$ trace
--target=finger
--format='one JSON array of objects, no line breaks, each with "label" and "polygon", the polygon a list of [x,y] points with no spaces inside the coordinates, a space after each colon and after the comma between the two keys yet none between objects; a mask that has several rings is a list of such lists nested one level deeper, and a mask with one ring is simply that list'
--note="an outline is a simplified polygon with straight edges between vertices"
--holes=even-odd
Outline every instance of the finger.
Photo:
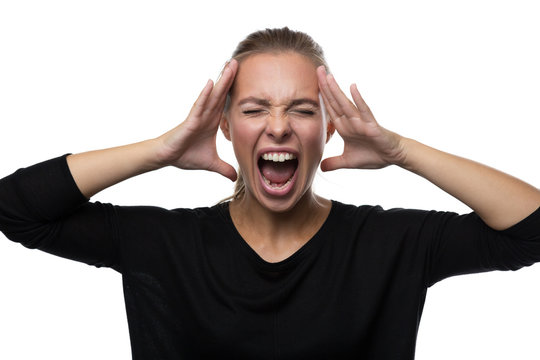
[{"label": "finger", "polygon": [[221,108],[225,103],[227,96],[229,93],[236,77],[236,75],[238,71],[238,65],[239,67],[237,60],[233,59],[232,59],[227,65],[231,72],[230,76],[227,80],[227,82],[224,86],[224,89],[222,99],[223,105],[220,105]]},{"label": "finger", "polygon": [[208,81],[196,100],[190,112],[190,115],[196,116],[200,116],[204,110],[209,97],[212,91],[213,87],[213,82],[212,80],[208,80]]},{"label": "finger", "polygon": [[210,169],[210,170],[220,174],[234,182],[237,178],[237,173],[235,169],[229,164],[220,159],[219,160],[214,167]]},{"label": "finger", "polygon": [[233,82],[235,76],[238,68],[238,63],[235,59],[231,59],[224,68],[216,84],[216,89],[221,90],[219,92],[228,91]]},{"label": "finger", "polygon": [[351,93],[353,100],[357,107],[360,112],[372,114],[370,109],[364,100],[357,88],[357,84],[352,84],[350,88]]},{"label": "finger", "polygon": [[324,66],[320,66],[317,70],[319,83],[319,87],[324,100],[325,100],[325,104],[330,115],[332,120],[336,120],[341,117],[343,113],[340,108],[339,104],[335,99],[329,87],[328,80],[328,75],[324,69]]},{"label": "finger", "polygon": [[[335,117],[335,121],[345,120],[353,117],[357,117],[358,115],[354,110],[354,105],[348,100],[346,96],[340,94],[341,91],[338,86],[339,91],[338,91],[337,95],[335,89],[333,91],[330,87],[330,83],[329,82],[327,88],[326,97],[330,104],[330,108],[334,111]],[[343,96],[344,100],[339,98]],[[345,107],[343,104],[345,101]],[[331,77],[331,75],[328,76]]]},{"label": "finger", "polygon": [[329,88],[328,89],[327,75],[324,65],[323,67],[322,65],[317,68],[317,72],[319,87],[321,94],[326,98],[327,106],[330,106],[329,102],[331,95]]},{"label": "finger", "polygon": [[208,111],[213,112],[217,109],[226,97],[229,88],[232,82],[232,71],[227,65],[222,73],[221,77],[216,84],[210,96],[206,107]]},{"label": "finger", "polygon": [[232,59],[224,68],[219,79],[216,83],[216,85],[212,94],[212,101],[208,105],[209,109],[213,110],[217,109],[221,110],[224,106],[226,99],[226,97],[234,81],[238,66],[237,60]]},{"label": "finger", "polygon": [[[330,120],[339,134],[343,136],[343,135],[348,133],[348,132],[352,131],[351,123],[347,121],[341,121],[347,118],[340,116],[339,116],[331,106],[326,106],[326,108],[330,117]],[[321,92],[322,97],[325,104],[328,104],[329,102],[325,95]]]},{"label": "finger", "polygon": [[334,104],[335,108],[339,108],[340,109],[335,111],[342,114],[350,118],[358,116],[358,110],[354,104],[348,99],[344,92],[340,88],[332,74],[327,75],[328,87],[333,97],[335,102]]},{"label": "finger", "polygon": [[217,106],[217,109],[220,113],[220,115],[223,111],[229,95],[233,82],[234,84],[234,79],[236,75],[234,74],[229,85],[227,87],[225,92],[220,96],[220,100]]},{"label": "finger", "polygon": [[324,105],[325,103],[325,108],[329,115],[332,122],[337,122],[335,121],[339,120],[339,117],[333,108],[329,103],[329,101],[325,94],[321,91],[320,93],[323,99]]},{"label": "finger", "polygon": [[223,72],[228,68],[234,72],[232,73],[236,73],[237,67],[238,69],[238,64],[237,60],[233,59],[230,59],[225,65],[220,73],[220,74],[217,81],[218,82],[220,81],[223,75]]},{"label": "finger", "polygon": [[343,155],[339,155],[341,156],[338,156],[327,158],[322,161],[320,165],[322,171],[326,172],[327,171],[331,171],[344,168],[348,168],[349,167],[347,162]]}]

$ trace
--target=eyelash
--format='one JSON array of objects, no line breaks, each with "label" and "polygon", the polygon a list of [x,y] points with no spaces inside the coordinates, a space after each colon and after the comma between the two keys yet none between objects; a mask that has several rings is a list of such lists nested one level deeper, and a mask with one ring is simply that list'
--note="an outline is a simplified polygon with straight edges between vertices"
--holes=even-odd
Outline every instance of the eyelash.
[{"label": "eyelash", "polygon": [[[294,110],[294,112],[304,115],[308,115],[310,116],[315,114],[315,112],[311,110]],[[262,112],[262,110],[245,110],[241,112],[245,115],[252,115],[257,114]]]},{"label": "eyelash", "polygon": [[305,115],[314,115],[315,113],[314,111],[310,110],[295,110],[295,112]]},{"label": "eyelash", "polygon": [[256,114],[261,112],[263,110],[245,110],[241,112],[245,115],[251,115]]}]

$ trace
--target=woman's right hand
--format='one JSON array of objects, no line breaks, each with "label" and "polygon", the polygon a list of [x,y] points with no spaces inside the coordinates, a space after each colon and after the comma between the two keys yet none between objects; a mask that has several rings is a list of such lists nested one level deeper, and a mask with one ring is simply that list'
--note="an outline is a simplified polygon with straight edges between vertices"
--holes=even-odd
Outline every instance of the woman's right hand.
[{"label": "woman's right hand", "polygon": [[220,159],[217,153],[216,144],[216,137],[223,111],[227,94],[233,82],[238,66],[236,61],[232,60],[224,69],[220,78],[215,85],[209,81],[192,108],[186,120],[175,128],[157,138],[123,146],[69,155],[67,160],[70,171],[81,193],[88,198],[104,189],[134,176],[166,166],[172,165],[184,169],[199,169],[217,172],[234,181],[237,176],[234,168]]},{"label": "woman's right hand", "polygon": [[227,94],[234,80],[238,66],[237,60],[232,60],[225,66],[220,78],[215,85],[210,79],[197,99],[185,121],[176,127],[156,139],[159,144],[158,155],[158,162],[163,166],[173,166],[183,169],[214,171],[234,181],[238,177],[235,169],[219,157],[216,146],[216,137],[226,100]]}]

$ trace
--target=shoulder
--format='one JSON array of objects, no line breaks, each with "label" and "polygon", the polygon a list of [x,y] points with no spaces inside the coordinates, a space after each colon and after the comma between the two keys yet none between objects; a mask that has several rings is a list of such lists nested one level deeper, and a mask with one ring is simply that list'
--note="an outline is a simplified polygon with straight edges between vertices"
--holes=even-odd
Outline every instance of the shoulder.
[{"label": "shoulder", "polygon": [[182,208],[168,209],[156,206],[114,206],[115,211],[118,215],[120,219],[132,223],[142,222],[143,223],[152,223],[158,225],[164,225],[168,223],[199,224],[203,224],[209,222],[213,222],[226,219],[227,208],[228,204],[222,203],[210,207]]},{"label": "shoulder", "polygon": [[406,208],[395,208],[385,209],[379,205],[355,205],[347,204],[336,201],[332,201],[333,205],[333,210],[335,214],[334,221],[339,222],[341,226],[346,226],[346,224],[350,224],[356,227],[360,226],[371,228],[376,228],[380,231],[387,232],[394,232],[400,230],[406,230],[414,228],[421,228],[427,225],[435,223],[440,223],[460,216],[456,213],[443,211]]},{"label": "shoulder", "polygon": [[332,200],[333,211],[340,215],[343,219],[352,218],[368,218],[372,220],[380,220],[391,219],[395,220],[401,218],[405,219],[413,217],[421,217],[431,215],[429,214],[442,213],[437,211],[431,210],[410,209],[404,208],[397,208],[385,209],[379,205],[355,205],[343,203],[338,201]]},{"label": "shoulder", "polygon": [[129,253],[126,257],[135,257],[153,254],[156,260],[170,253],[195,254],[203,243],[220,238],[231,232],[230,228],[223,214],[224,204],[210,207],[166,209],[158,207],[146,206],[128,206],[114,207],[118,214],[117,233],[125,253]]}]

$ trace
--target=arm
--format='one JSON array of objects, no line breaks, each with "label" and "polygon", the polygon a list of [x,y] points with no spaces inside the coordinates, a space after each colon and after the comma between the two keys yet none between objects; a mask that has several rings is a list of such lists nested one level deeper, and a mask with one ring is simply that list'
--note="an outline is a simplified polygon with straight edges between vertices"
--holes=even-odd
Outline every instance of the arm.
[{"label": "arm", "polygon": [[216,150],[215,137],[228,90],[234,78],[237,64],[231,61],[214,87],[210,80],[199,96],[186,120],[177,127],[157,138],[130,145],[78,154],[54,159],[22,169],[0,180],[0,230],[9,238],[30,248],[37,248],[59,256],[99,266],[109,266],[119,270],[122,266],[119,251],[120,246],[117,231],[117,209],[109,204],[89,203],[88,198],[103,189],[130,177],[168,165],[186,169],[204,169],[217,172],[233,179],[236,175],[235,170],[219,158]]},{"label": "arm", "polygon": [[342,168],[380,168],[390,165],[397,165],[418,174],[466,204],[476,212],[488,226],[498,230],[506,229],[528,216],[540,206],[540,191],[529,184],[484,165],[431,148],[418,142],[401,136],[385,129],[378,124],[370,110],[363,100],[355,85],[351,86],[351,93],[354,103],[349,100],[339,87],[332,75],[326,73],[321,66],[318,70],[320,89],[331,119],[338,132],[344,139],[344,151],[341,156],[325,159],[321,164],[322,171],[327,171]]},{"label": "arm", "polygon": [[186,120],[175,128],[157,138],[133,144],[102,150],[93,151],[69,156],[67,160],[72,175],[81,192],[88,198],[102,190],[117,183],[140,174],[167,166],[175,166],[182,169],[199,169],[217,172],[234,181],[236,177],[236,172],[233,167],[221,160],[217,153],[215,140],[226,98],[227,93],[234,79],[237,67],[236,61],[232,60],[225,68],[220,79],[215,86],[210,80],[205,86],[192,108]]},{"label": "arm", "polygon": [[478,214],[487,225],[496,230],[503,230],[519,222],[540,207],[540,190],[514,177],[479,163],[437,150],[410,139],[401,138],[405,155],[399,165],[423,177],[469,206]]}]

